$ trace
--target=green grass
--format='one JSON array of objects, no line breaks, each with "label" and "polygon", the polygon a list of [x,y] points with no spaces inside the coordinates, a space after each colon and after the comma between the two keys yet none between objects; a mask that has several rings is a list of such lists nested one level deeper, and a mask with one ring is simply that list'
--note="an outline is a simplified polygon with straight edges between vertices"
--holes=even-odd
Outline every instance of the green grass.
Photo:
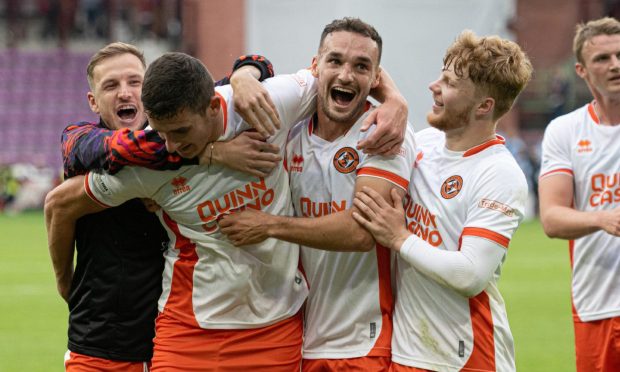
[{"label": "green grass", "polygon": [[[32,212],[13,217],[0,214],[0,304],[0,372],[27,371],[63,371],[63,356],[66,349],[66,334],[67,308],[57,293],[47,247],[42,212]],[[515,341],[518,371],[535,372],[569,372],[575,370],[569,282],[570,276],[567,242],[546,239],[538,222],[529,222],[522,225],[512,240],[500,283]]]},{"label": "green grass", "polygon": [[0,214],[0,292],[2,296],[0,300],[0,371],[64,371],[63,357],[67,347],[66,325],[68,311],[64,302],[57,293],[50,259],[48,254],[43,214],[39,212],[33,212],[11,217]]},{"label": "green grass", "polygon": [[546,238],[538,221],[523,223],[511,241],[507,260],[504,265],[499,287],[505,300],[510,324],[515,341],[517,370],[531,372],[566,372],[575,371],[574,342],[570,297],[570,271],[568,243],[562,240],[553,240]]}]

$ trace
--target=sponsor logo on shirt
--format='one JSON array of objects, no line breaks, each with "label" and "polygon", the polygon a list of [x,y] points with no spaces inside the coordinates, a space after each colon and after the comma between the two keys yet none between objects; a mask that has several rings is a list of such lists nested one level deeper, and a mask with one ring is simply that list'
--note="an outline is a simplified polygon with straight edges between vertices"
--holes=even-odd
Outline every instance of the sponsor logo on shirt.
[{"label": "sponsor logo on shirt", "polygon": [[248,208],[261,210],[272,204],[275,196],[275,191],[267,186],[265,180],[262,176],[257,182],[251,182],[237,189],[231,191],[219,198],[214,200],[207,200],[201,203],[197,207],[197,211],[202,221],[204,230],[210,233],[218,230],[217,219],[221,216]]},{"label": "sponsor logo on shirt", "polygon": [[345,147],[338,150],[335,155],[333,159],[333,164],[336,169],[341,173],[347,174],[352,172],[357,169],[357,165],[359,164],[359,156],[356,150],[350,147]]},{"label": "sponsor logo on shirt", "polygon": [[95,183],[98,185],[99,191],[106,195],[111,195],[111,192],[105,183],[103,176],[99,173],[92,173],[92,176],[94,180],[94,184]]},{"label": "sponsor logo on shirt", "polygon": [[458,195],[463,185],[463,181],[462,177],[458,175],[454,175],[445,180],[441,187],[440,191],[441,195],[444,199],[451,199]]},{"label": "sponsor logo on shirt", "polygon": [[591,176],[591,194],[589,198],[589,204],[593,207],[598,207],[612,204],[620,202],[620,173],[615,173],[610,175],[601,173],[598,173]]},{"label": "sponsor logo on shirt", "polygon": [[300,154],[293,153],[291,161],[290,171],[293,172],[302,172],[303,170],[303,165],[304,159],[302,155]]},{"label": "sponsor logo on shirt", "polygon": [[581,139],[583,140],[579,140],[577,144],[577,153],[589,153],[593,151],[592,147],[591,146],[592,144],[590,140],[586,139]]},{"label": "sponsor logo on shirt", "polygon": [[407,229],[412,233],[426,241],[433,246],[437,247],[442,244],[443,240],[437,226],[436,216],[423,206],[412,201],[412,200],[408,193],[405,198],[405,203],[404,207],[407,219]]},{"label": "sponsor logo on shirt", "polygon": [[498,211],[506,215],[507,216],[512,217],[514,214],[514,209],[508,205],[500,202],[488,199],[481,199],[478,205],[479,208],[485,208]]},{"label": "sponsor logo on shirt", "polygon": [[187,183],[187,178],[181,176],[173,178],[170,184],[174,187],[173,192],[174,195],[178,195],[187,192],[191,190],[191,188]]},{"label": "sponsor logo on shirt", "polygon": [[313,201],[309,198],[305,197],[301,197],[300,200],[301,213],[303,217],[319,217],[327,215],[341,211],[347,209],[347,200],[342,200],[339,202],[334,201],[326,202],[317,202]]}]

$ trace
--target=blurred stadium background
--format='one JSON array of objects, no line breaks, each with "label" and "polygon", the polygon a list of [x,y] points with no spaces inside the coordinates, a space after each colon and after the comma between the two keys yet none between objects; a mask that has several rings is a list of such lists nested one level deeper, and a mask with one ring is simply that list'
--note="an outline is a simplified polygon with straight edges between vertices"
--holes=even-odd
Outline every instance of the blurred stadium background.
[{"label": "blurred stadium background", "polygon": [[526,371],[574,371],[567,244],[545,238],[536,219],[535,195],[540,139],[549,120],[586,103],[590,98],[586,87],[573,71],[572,40],[575,23],[605,15],[620,16],[620,0],[162,0],[0,0],[0,253],[0,285],[4,294],[0,303],[0,371],[60,371],[66,338],[66,309],[55,291],[51,267],[47,254],[41,206],[46,192],[61,181],[60,132],[71,121],[96,119],[87,106],[86,64],[91,54],[109,42],[118,40],[132,43],[144,50],[148,63],[165,51],[184,51],[202,59],[216,78],[227,74],[234,59],[244,53],[262,53],[272,61],[277,73],[291,72],[309,65],[317,47],[321,30],[331,20],[345,16],[356,16],[374,25],[384,39],[382,65],[389,71],[410,103],[410,120],[416,129],[423,128],[431,98],[427,86],[439,74],[443,52],[461,30],[468,28],[481,35],[496,34],[518,41],[528,53],[536,69],[534,78],[509,115],[500,122],[500,129],[529,180],[532,194],[527,223],[513,240],[502,283],[516,342],[518,369]]}]

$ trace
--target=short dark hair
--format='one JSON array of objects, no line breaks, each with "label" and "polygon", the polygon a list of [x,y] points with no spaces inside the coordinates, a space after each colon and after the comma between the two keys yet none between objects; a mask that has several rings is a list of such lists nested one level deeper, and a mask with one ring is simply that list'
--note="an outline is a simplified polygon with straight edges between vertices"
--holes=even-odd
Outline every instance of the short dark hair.
[{"label": "short dark hair", "polygon": [[150,64],[145,74],[142,92],[142,99],[145,111],[153,119],[166,119],[176,115],[184,109],[188,109],[193,113],[204,115],[211,99],[214,94],[214,82],[208,70],[200,60],[183,53],[171,52],[163,55]]},{"label": "short dark hair", "polygon": [[332,33],[342,31],[356,33],[369,38],[376,42],[378,49],[378,63],[380,63],[382,51],[382,39],[381,37],[374,27],[364,22],[358,18],[346,17],[345,18],[333,20],[330,24],[326,25],[321,35],[319,47],[319,54],[320,52],[325,38]]}]

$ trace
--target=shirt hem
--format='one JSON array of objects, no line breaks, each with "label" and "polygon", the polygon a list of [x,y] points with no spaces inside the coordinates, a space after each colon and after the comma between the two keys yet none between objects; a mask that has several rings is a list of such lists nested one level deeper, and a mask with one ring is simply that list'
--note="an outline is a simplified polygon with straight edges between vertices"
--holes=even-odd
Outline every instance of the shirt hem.
[{"label": "shirt hem", "polygon": [[620,317],[620,309],[616,309],[618,310],[613,310],[602,312],[593,313],[585,314],[577,312],[577,314],[573,314],[573,318],[574,322],[589,322],[618,317]]}]

